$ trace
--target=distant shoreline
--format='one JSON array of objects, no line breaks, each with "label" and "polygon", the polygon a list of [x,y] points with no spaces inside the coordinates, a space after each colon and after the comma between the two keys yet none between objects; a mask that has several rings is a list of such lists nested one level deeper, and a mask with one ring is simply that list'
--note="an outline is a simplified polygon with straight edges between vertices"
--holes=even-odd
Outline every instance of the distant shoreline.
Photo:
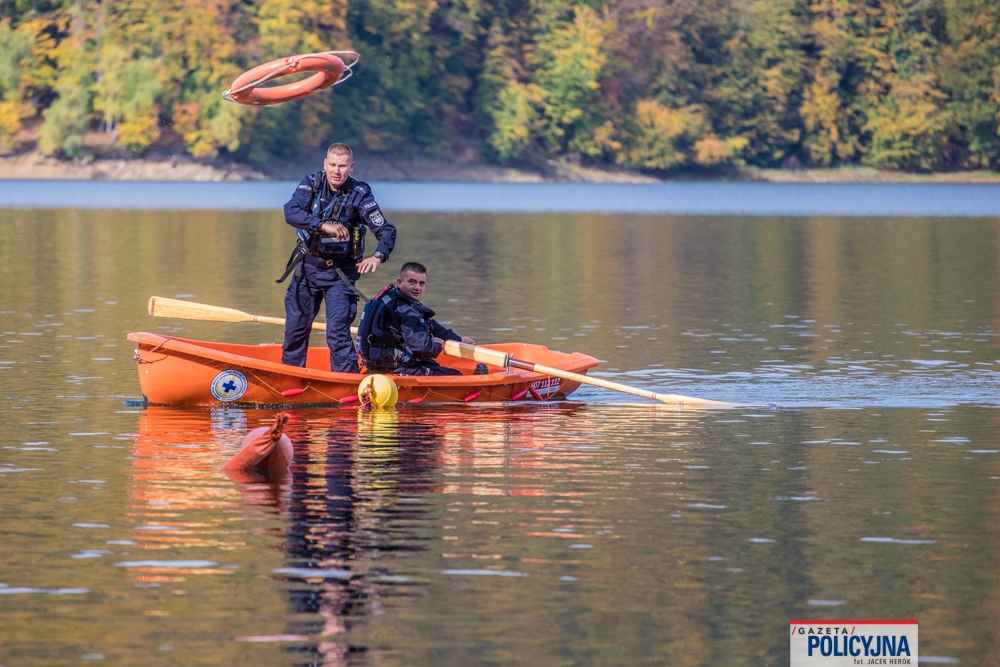
[{"label": "distant shoreline", "polygon": [[[575,182],[588,183],[649,183],[701,181],[706,182],[835,183],[1000,183],[1000,173],[987,171],[946,172],[926,174],[886,171],[863,167],[788,170],[751,168],[723,171],[679,171],[656,175],[620,169],[579,166],[566,161],[550,161],[544,170],[422,158],[393,157],[380,154],[357,157],[356,175],[363,180],[386,182],[460,182],[535,183]],[[298,180],[303,175],[318,168],[320,157],[308,156],[298,161],[277,163],[265,169],[237,162],[199,161],[186,156],[126,159],[101,158],[82,162],[67,161],[31,152],[19,155],[0,157],[0,180],[75,180],[229,182]]]}]

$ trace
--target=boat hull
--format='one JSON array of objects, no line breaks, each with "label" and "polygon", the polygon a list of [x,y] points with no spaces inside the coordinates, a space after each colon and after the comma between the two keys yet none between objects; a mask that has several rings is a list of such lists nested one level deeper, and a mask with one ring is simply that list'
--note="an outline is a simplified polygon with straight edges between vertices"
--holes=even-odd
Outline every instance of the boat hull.
[{"label": "boat hull", "polygon": [[[265,405],[329,405],[357,402],[357,388],[364,375],[329,371],[329,351],[325,348],[310,348],[304,369],[281,364],[281,346],[273,344],[255,346],[197,341],[140,332],[128,334],[128,339],[138,344],[135,355],[140,385],[145,399],[151,404],[180,406]],[[476,362],[442,355],[437,361],[463,372],[462,376],[417,377],[409,376],[392,376],[398,387],[400,402],[497,402],[565,398],[579,387],[579,383],[550,377],[543,374],[490,367],[489,375],[472,375]],[[580,374],[598,365],[597,359],[578,353],[566,354],[538,345],[513,343],[486,346],[517,358]]]}]

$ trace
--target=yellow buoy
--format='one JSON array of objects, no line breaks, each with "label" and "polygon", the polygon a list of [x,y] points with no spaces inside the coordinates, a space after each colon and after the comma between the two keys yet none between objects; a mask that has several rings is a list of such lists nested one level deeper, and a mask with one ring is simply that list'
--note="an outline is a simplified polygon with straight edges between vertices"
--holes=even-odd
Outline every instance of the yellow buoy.
[{"label": "yellow buoy", "polygon": [[398,390],[394,381],[386,375],[376,374],[367,376],[359,385],[358,395],[362,402],[377,407],[392,407],[398,402]]}]

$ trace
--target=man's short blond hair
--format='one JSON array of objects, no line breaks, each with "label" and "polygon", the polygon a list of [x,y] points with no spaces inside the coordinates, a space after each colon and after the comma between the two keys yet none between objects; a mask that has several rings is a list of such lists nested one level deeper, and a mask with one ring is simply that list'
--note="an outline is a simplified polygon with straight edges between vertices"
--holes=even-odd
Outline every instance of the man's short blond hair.
[{"label": "man's short blond hair", "polygon": [[349,145],[345,143],[333,143],[327,150],[327,156],[332,154],[347,155],[352,162],[353,160],[353,152]]}]

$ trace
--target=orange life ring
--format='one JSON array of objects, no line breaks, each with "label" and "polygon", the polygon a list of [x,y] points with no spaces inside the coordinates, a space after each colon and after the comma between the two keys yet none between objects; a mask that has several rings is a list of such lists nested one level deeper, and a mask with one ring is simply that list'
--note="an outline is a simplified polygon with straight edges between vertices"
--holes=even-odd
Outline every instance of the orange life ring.
[{"label": "orange life ring", "polygon": [[[333,85],[341,79],[345,70],[345,64],[341,58],[328,54],[309,54],[294,56],[272,61],[258,66],[242,74],[234,81],[224,97],[241,104],[263,106],[296,100]],[[264,88],[258,87],[267,81],[291,74],[316,71],[314,75],[294,83]]]}]

